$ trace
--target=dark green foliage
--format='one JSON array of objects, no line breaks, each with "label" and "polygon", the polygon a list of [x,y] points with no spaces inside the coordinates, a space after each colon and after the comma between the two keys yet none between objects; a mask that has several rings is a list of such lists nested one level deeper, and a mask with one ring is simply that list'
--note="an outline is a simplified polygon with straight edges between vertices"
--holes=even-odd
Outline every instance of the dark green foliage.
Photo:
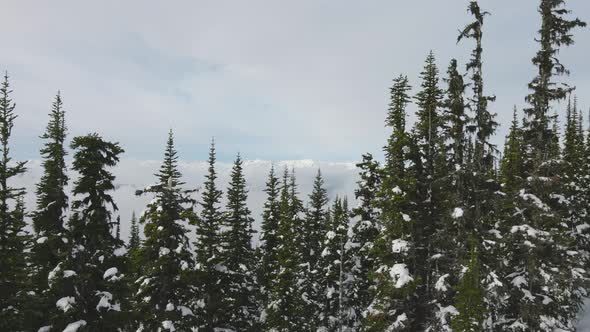
[{"label": "dark green foliage", "polygon": [[555,81],[556,76],[566,75],[570,73],[557,57],[561,47],[574,45],[572,30],[578,27],[585,27],[586,23],[578,19],[569,19],[564,17],[571,12],[565,8],[565,0],[541,0],[538,10],[542,21],[539,36],[536,40],[539,44],[540,48],[531,61],[537,68],[537,74],[531,81],[528,86],[531,92],[526,98],[531,107],[525,109],[526,116],[524,135],[527,154],[525,171],[529,174],[536,174],[543,162],[549,158],[548,146],[545,142],[550,142],[554,133],[549,126],[551,119],[549,112],[551,102],[565,99],[567,94],[574,89],[566,84],[560,84]]},{"label": "dark green foliage", "polygon": [[[386,124],[393,129],[385,149],[387,157],[385,167],[380,173],[380,184],[373,203],[380,211],[377,222],[379,232],[373,242],[371,252],[375,258],[370,275],[375,286],[373,291],[374,297],[367,310],[365,329],[369,331],[381,331],[387,329],[394,331],[412,331],[425,321],[417,319],[417,307],[416,288],[419,284],[419,277],[416,273],[416,249],[414,245],[414,225],[415,207],[410,203],[416,192],[414,175],[415,169],[410,161],[417,153],[417,147],[414,140],[405,132],[406,106],[409,100],[407,93],[409,86],[407,80],[403,75],[395,79],[390,93],[391,101]],[[431,82],[422,84],[427,87],[425,91],[433,91],[437,96],[431,96],[424,92],[419,93],[418,99],[423,107],[419,117],[425,121],[438,116],[435,105],[433,110],[429,104],[433,99],[437,105],[440,91],[436,85],[436,70],[433,57],[431,53],[427,60],[427,67],[423,75],[429,75]],[[432,129],[426,124],[420,122],[418,131],[425,133],[428,137],[421,143],[429,147],[428,135],[436,133],[436,129]]]},{"label": "dark green foliage", "polygon": [[110,193],[115,189],[114,184],[115,176],[107,169],[116,165],[119,160],[119,156],[123,151],[118,144],[105,141],[97,134],[75,137],[70,147],[75,150],[73,168],[79,175],[74,184],[73,194],[80,197],[72,202],[73,213],[69,221],[67,241],[70,246],[66,255],[58,265],[49,273],[48,282],[52,293],[58,296],[57,308],[45,325],[52,325],[52,330],[61,331],[70,324],[81,323],[90,331],[105,330],[114,330],[119,327],[126,326],[128,314],[126,268],[123,243],[112,235],[113,228],[112,213],[117,207]]},{"label": "dark green foliage", "polygon": [[248,192],[243,172],[243,162],[238,154],[232,168],[230,184],[227,190],[227,201],[225,222],[226,226],[225,237],[227,245],[223,253],[223,261],[228,270],[229,283],[224,291],[226,292],[225,306],[223,310],[227,315],[226,327],[237,331],[257,331],[256,321],[259,316],[258,309],[256,305],[256,293],[257,289],[256,280],[255,261],[256,257],[252,245],[252,234],[255,233],[252,228],[253,219],[247,204]]},{"label": "dark green foliage", "polygon": [[474,16],[475,21],[467,25],[461,32],[458,37],[458,41],[464,38],[471,38],[475,40],[476,46],[472,52],[472,58],[467,64],[467,70],[472,72],[471,78],[472,82],[473,96],[470,101],[470,105],[471,109],[475,114],[473,119],[474,123],[468,126],[469,131],[475,134],[474,166],[476,171],[487,174],[491,171],[494,165],[493,160],[496,151],[496,147],[490,142],[490,138],[494,133],[498,124],[494,121],[495,115],[488,111],[488,103],[495,100],[495,96],[484,96],[484,89],[482,63],[482,55],[483,51],[482,44],[482,30],[485,16],[490,14],[481,10],[476,0],[469,3],[468,11]]},{"label": "dark green foliage", "polygon": [[262,297],[262,307],[265,308],[269,305],[269,295],[274,286],[273,283],[274,278],[278,272],[278,248],[279,244],[278,231],[280,212],[279,192],[280,188],[279,180],[275,174],[274,164],[270,170],[266,184],[265,192],[267,196],[264,206],[262,217],[261,234],[260,240],[261,240],[260,250],[261,262],[258,279]]},{"label": "dark green foliage", "polygon": [[65,120],[65,113],[59,91],[53,103],[48,124],[45,133],[40,137],[46,142],[40,152],[43,159],[42,165],[44,172],[38,184],[36,193],[37,201],[37,209],[32,215],[33,227],[36,234],[31,251],[31,263],[33,267],[33,289],[36,293],[32,316],[34,327],[39,328],[43,324],[42,317],[46,312],[53,309],[58,298],[48,292],[48,284],[47,279],[49,272],[57,266],[66,252],[67,245],[62,238],[67,234],[64,225],[65,211],[68,207],[68,198],[64,190],[68,180],[65,158],[67,154],[65,150],[66,129]]},{"label": "dark green foliage", "polygon": [[136,272],[140,277],[134,283],[135,288],[133,301],[136,324],[146,331],[174,331],[184,331],[196,325],[193,309],[196,289],[193,283],[192,272],[194,265],[189,243],[187,225],[196,219],[193,209],[195,202],[189,195],[192,191],[182,189],[181,174],[178,170],[177,161],[178,157],[174,145],[172,132],[170,132],[167,143],[163,162],[158,173],[154,175],[158,180],[157,184],[147,188],[144,192],[153,194],[155,198],[147,207],[140,220],[144,225],[145,238],[139,249],[131,249],[132,257],[136,257]]},{"label": "dark green foliage", "polygon": [[513,118],[509,133],[505,139],[503,158],[501,162],[501,172],[502,176],[503,190],[508,193],[512,193],[521,187],[523,179],[522,180],[523,170],[523,143],[522,130],[519,125],[517,118],[517,111],[515,107],[513,115]]},{"label": "dark green foliage", "polygon": [[455,302],[458,315],[452,319],[452,324],[453,331],[462,332],[475,332],[484,331],[483,323],[485,315],[484,290],[481,281],[479,255],[475,241],[475,238],[471,237],[470,242],[470,250],[469,259],[467,263],[466,270],[461,279],[457,287],[457,293]]},{"label": "dark green foliage", "polygon": [[263,314],[263,319],[266,329],[283,332],[292,331],[308,331],[307,323],[301,320],[304,305],[297,283],[297,272],[301,261],[298,240],[300,236],[298,232],[301,221],[302,204],[298,197],[294,174],[290,175],[286,167],[282,179],[279,205],[279,222],[277,236],[279,244],[277,249],[278,271],[272,283],[273,288],[269,296],[270,302]]},{"label": "dark green foliage", "polygon": [[364,154],[361,162],[356,165],[359,170],[359,179],[355,193],[355,197],[359,204],[351,213],[353,218],[357,219],[352,228],[349,242],[345,248],[347,252],[346,269],[349,276],[347,280],[347,314],[345,318],[348,326],[359,329],[363,319],[363,313],[372,300],[372,290],[373,283],[369,275],[374,270],[375,256],[373,246],[379,232],[378,213],[376,206],[377,193],[381,184],[380,164],[374,160],[371,154]]},{"label": "dark green foliage", "polygon": [[131,219],[130,235],[128,243],[128,247],[130,251],[136,251],[140,248],[141,240],[139,232],[139,227],[136,215],[135,216],[135,211],[133,211]]},{"label": "dark green foliage", "polygon": [[322,276],[321,275],[323,267],[320,263],[320,259],[323,247],[322,243],[326,229],[328,216],[328,211],[327,206],[328,202],[327,191],[324,187],[324,181],[320,170],[318,170],[313,185],[312,191],[310,195],[305,217],[300,223],[298,244],[300,247],[301,261],[298,273],[298,277],[301,282],[300,290],[306,303],[303,309],[303,315],[311,328],[315,328],[319,322],[318,318],[324,297],[322,284],[320,285]]},{"label": "dark green foliage", "polygon": [[209,154],[208,169],[201,198],[199,203],[202,208],[200,217],[196,223],[196,234],[197,238],[194,244],[196,256],[196,281],[199,285],[199,297],[197,302],[202,304],[198,314],[202,324],[200,328],[204,331],[212,331],[217,327],[222,327],[227,321],[223,308],[227,304],[223,301],[227,299],[226,292],[228,283],[227,269],[223,261],[223,250],[227,245],[227,241],[221,233],[223,222],[223,214],[221,210],[220,203],[222,196],[222,191],[218,189],[216,184],[217,174],[215,170],[215,164],[216,160],[214,143],[212,142]]},{"label": "dark green foliage", "polygon": [[22,211],[10,207],[15,203],[24,195],[24,189],[11,187],[9,182],[15,177],[26,172],[25,162],[12,162],[9,145],[15,120],[17,116],[14,112],[15,105],[9,96],[12,92],[8,79],[8,74],[5,74],[4,79],[0,86],[0,146],[2,154],[0,161],[0,267],[0,319],[4,329],[17,331],[23,327],[25,295],[27,276],[27,270],[24,252],[29,240],[24,230],[26,224],[22,216]]},{"label": "dark green foliage", "polygon": [[326,231],[322,243],[322,249],[320,258],[321,266],[319,273],[319,279],[320,295],[318,299],[321,303],[321,312],[315,314],[319,317],[319,325],[323,331],[332,331],[336,332],[341,331],[347,326],[346,311],[346,287],[345,283],[346,277],[345,262],[346,258],[345,247],[347,240],[347,234],[349,219],[349,215],[348,204],[346,198],[342,199],[337,197],[334,201],[331,211],[331,217],[327,225],[324,227]]}]

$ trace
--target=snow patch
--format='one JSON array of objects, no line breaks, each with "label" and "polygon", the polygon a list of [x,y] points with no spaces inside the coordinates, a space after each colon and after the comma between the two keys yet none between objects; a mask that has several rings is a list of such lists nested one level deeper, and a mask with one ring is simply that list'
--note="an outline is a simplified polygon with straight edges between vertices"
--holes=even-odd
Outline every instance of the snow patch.
[{"label": "snow patch", "polygon": [[114,250],[114,255],[118,257],[123,256],[127,253],[127,249],[123,247],[120,247]]},{"label": "snow patch", "polygon": [[68,297],[70,296],[66,297],[63,297],[59,299],[56,303],[56,307],[63,311],[63,312],[67,312],[69,310],[73,308],[73,304],[75,304],[75,298],[73,297]]},{"label": "snow patch", "polygon": [[409,244],[407,241],[400,239],[396,239],[392,241],[392,252],[397,253],[403,253],[408,251],[408,248]]},{"label": "snow patch", "polygon": [[395,288],[401,288],[413,280],[407,268],[406,264],[395,264],[389,271],[389,273],[395,284]]},{"label": "snow patch", "polygon": [[104,272],[103,279],[109,279],[116,275],[118,273],[118,269],[115,267],[111,267]]},{"label": "snow patch", "polygon": [[162,322],[162,327],[165,329],[170,331],[171,332],[176,331],[176,330],[172,321],[168,320]]},{"label": "snow patch", "polygon": [[80,320],[73,323],[68,324],[64,330],[62,331],[65,332],[76,332],[82,327],[87,325],[86,321],[84,320]]}]

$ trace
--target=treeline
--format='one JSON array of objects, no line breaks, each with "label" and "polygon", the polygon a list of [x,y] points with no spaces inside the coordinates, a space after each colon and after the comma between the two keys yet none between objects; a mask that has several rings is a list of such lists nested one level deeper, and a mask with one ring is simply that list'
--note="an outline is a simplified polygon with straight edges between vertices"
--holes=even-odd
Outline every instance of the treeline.
[{"label": "treeline", "polygon": [[[162,164],[156,175],[156,184],[136,193],[154,197],[139,218],[133,216],[129,241],[121,240],[116,205],[111,195],[115,178],[109,170],[116,165],[124,149],[96,134],[74,137],[69,145],[73,152],[72,168],[78,175],[68,196],[67,131],[61,95],[55,97],[41,151],[44,173],[36,188],[36,208],[27,214],[23,202],[24,189],[11,187],[12,179],[26,172],[26,163],[12,161],[8,144],[16,116],[7,75],[0,88],[0,320],[4,331],[348,331],[575,331],[576,317],[587,294],[590,227],[590,133],[584,129],[583,115],[569,85],[558,78],[570,72],[558,59],[560,49],[574,43],[572,31],[586,23],[569,17],[564,0],[541,0],[538,9],[542,22],[537,39],[539,50],[532,60],[538,71],[528,85],[527,106],[521,113],[517,108],[501,154],[491,140],[498,125],[488,106],[496,99],[484,90],[482,39],[485,13],[474,0],[467,7],[474,20],[459,31],[458,41],[473,43],[473,53],[463,72],[456,60],[451,60],[443,79],[432,52],[427,56],[416,95],[405,75],[394,78],[385,125],[391,130],[382,164],[366,153],[359,164],[360,178],[355,194],[358,205],[351,210],[345,196],[330,202],[319,170],[306,206],[300,198],[294,171],[271,169],[268,176],[259,247],[252,247],[253,217],[246,203],[248,192],[239,154],[234,162],[227,190],[223,193],[217,180],[215,147],[211,145],[208,170],[202,191],[197,193],[182,181],[172,133],[168,137]],[[411,129],[406,126],[408,104],[417,105],[417,120]],[[195,226],[195,242],[189,239],[188,225]],[[25,232],[27,215],[32,223],[32,233]],[[563,131],[558,122],[559,113],[565,113]]]}]

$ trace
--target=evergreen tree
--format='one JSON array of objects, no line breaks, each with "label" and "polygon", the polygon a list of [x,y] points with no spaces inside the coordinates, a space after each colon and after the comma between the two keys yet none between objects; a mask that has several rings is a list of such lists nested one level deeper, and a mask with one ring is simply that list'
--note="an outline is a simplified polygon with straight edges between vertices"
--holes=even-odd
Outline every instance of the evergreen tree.
[{"label": "evergreen tree", "polygon": [[130,251],[136,251],[140,248],[141,240],[139,232],[139,227],[135,211],[133,211],[132,214],[131,221],[130,234],[128,243],[128,247]]},{"label": "evergreen tree", "polygon": [[[417,146],[417,151],[408,158],[413,161],[413,174],[408,174],[405,179],[407,189],[401,189],[407,195],[399,199],[407,200],[404,204],[415,202],[416,206],[410,206],[416,213],[408,213],[416,223],[411,234],[415,245],[415,252],[409,252],[417,257],[413,259],[414,275],[422,280],[417,289],[415,321],[417,325],[415,329],[424,328],[434,320],[434,311],[429,308],[436,305],[432,301],[434,294],[432,285],[436,279],[434,275],[435,261],[430,258],[437,253],[432,238],[437,226],[445,212],[444,204],[446,191],[440,180],[446,173],[446,163],[444,149],[444,117],[441,109],[443,94],[442,90],[439,86],[439,73],[432,51],[428,56],[423,70],[421,74],[421,89],[416,96],[418,110],[417,114],[418,118],[413,130],[413,136]],[[415,191],[412,187],[414,179],[415,179]],[[414,192],[416,197],[409,198]]]},{"label": "evergreen tree", "polygon": [[75,137],[70,147],[75,150],[73,168],[80,176],[74,183],[73,194],[80,197],[72,202],[73,213],[69,221],[67,241],[71,246],[69,251],[59,264],[49,273],[48,280],[51,292],[62,296],[55,303],[57,310],[47,321],[50,331],[59,331],[77,326],[85,326],[87,330],[93,331],[104,330],[113,331],[126,326],[128,306],[126,299],[126,272],[125,251],[123,242],[112,236],[113,227],[112,212],[118,210],[110,193],[115,189],[114,182],[115,176],[107,169],[116,165],[123,150],[118,144],[105,141],[97,134]]},{"label": "evergreen tree", "polygon": [[372,299],[372,288],[373,284],[369,274],[374,270],[375,256],[373,246],[379,232],[378,211],[376,203],[377,195],[381,182],[381,173],[379,163],[373,159],[372,154],[364,154],[361,162],[356,165],[359,170],[359,179],[355,193],[355,197],[359,203],[358,207],[354,208],[351,214],[354,219],[349,240],[345,247],[347,259],[345,268],[347,272],[346,285],[347,299],[344,319],[347,325],[356,330],[360,329],[363,319],[363,313],[369,305]]},{"label": "evergreen tree", "polygon": [[278,256],[277,250],[279,245],[278,234],[278,229],[280,214],[280,204],[279,200],[280,188],[279,178],[275,176],[274,164],[270,170],[266,184],[265,192],[267,197],[263,209],[260,242],[261,240],[260,249],[261,264],[258,275],[258,282],[262,298],[261,301],[262,308],[266,308],[269,304],[269,296],[274,286],[272,282],[278,271]]},{"label": "evergreen tree", "polygon": [[540,44],[540,48],[531,61],[537,67],[538,73],[528,85],[531,92],[525,99],[530,103],[530,107],[525,109],[526,117],[524,135],[527,152],[526,167],[527,172],[536,174],[539,168],[548,158],[547,142],[552,140],[553,131],[549,127],[550,119],[549,112],[551,102],[566,99],[566,95],[574,89],[566,84],[558,84],[555,80],[556,76],[566,75],[570,73],[557,57],[562,46],[569,46],[574,44],[572,30],[578,27],[585,27],[586,23],[578,19],[569,19],[565,16],[571,12],[565,8],[565,0],[541,0],[538,10],[541,15],[541,28],[538,33],[541,37],[535,40]]},{"label": "evergreen tree", "polygon": [[214,142],[212,141],[209,154],[208,169],[200,203],[202,209],[200,217],[196,224],[196,234],[197,238],[194,244],[196,255],[196,277],[199,284],[199,315],[201,324],[200,329],[207,332],[212,331],[216,328],[221,328],[227,321],[223,311],[227,297],[226,292],[228,284],[228,273],[223,261],[223,255],[224,249],[227,245],[226,240],[221,233],[224,220],[220,205],[220,201],[222,197],[222,191],[217,188],[216,184],[217,174],[215,170],[216,159]]},{"label": "evergreen tree", "polygon": [[297,236],[302,208],[301,202],[297,197],[294,174],[290,176],[287,168],[285,168],[282,181],[279,204],[279,221],[277,233],[278,245],[277,252],[278,272],[272,282],[273,288],[269,297],[270,302],[262,318],[267,330],[280,332],[295,331],[308,331],[306,324],[300,319],[303,306],[297,283],[297,271],[300,261],[299,247],[297,241]]},{"label": "evergreen tree", "polygon": [[192,308],[195,289],[191,280],[194,263],[190,249],[188,236],[187,223],[195,220],[193,208],[195,202],[188,195],[193,191],[181,189],[184,184],[181,179],[181,174],[178,169],[178,157],[174,145],[172,131],[170,131],[167,142],[163,162],[156,176],[158,182],[137,194],[150,193],[155,196],[139,219],[144,225],[145,240],[137,250],[137,269],[140,276],[135,282],[136,289],[133,300],[136,322],[140,331],[181,331],[188,330],[196,325]]},{"label": "evergreen tree", "polygon": [[457,282],[460,259],[464,254],[464,243],[468,232],[466,223],[463,218],[463,212],[466,205],[466,184],[469,173],[469,160],[467,150],[469,143],[466,131],[467,126],[470,120],[466,113],[466,107],[464,99],[465,86],[462,75],[459,73],[456,60],[452,59],[447,71],[448,76],[445,80],[447,84],[446,97],[443,103],[444,109],[442,127],[442,134],[445,142],[441,149],[442,155],[437,163],[437,175],[433,184],[434,192],[434,199],[440,212],[434,221],[434,230],[429,240],[432,251],[428,259],[432,265],[432,272],[428,278],[431,295],[431,307],[434,313],[429,315],[428,329],[439,331],[449,331],[451,318],[457,313],[454,304],[454,286]]},{"label": "evergreen tree", "polygon": [[453,331],[466,331],[473,332],[484,331],[485,304],[484,301],[484,290],[481,283],[480,269],[480,265],[475,237],[471,237],[470,242],[470,253],[468,262],[465,271],[457,288],[456,303],[458,314],[452,321]]},{"label": "evergreen tree", "polygon": [[[371,250],[375,258],[370,276],[374,285],[373,299],[366,312],[366,322],[363,328],[369,331],[410,331],[418,329],[424,321],[418,318],[416,291],[421,278],[417,275],[416,249],[414,245],[414,217],[416,212],[412,203],[416,190],[414,176],[414,167],[408,162],[417,152],[416,144],[405,131],[406,105],[410,102],[407,93],[409,86],[407,80],[404,76],[399,76],[394,82],[391,92],[391,102],[386,122],[393,130],[385,148],[386,156],[385,168],[382,172],[381,182],[374,205],[381,210],[378,221],[379,232]],[[428,58],[427,72],[432,75],[431,80],[437,80],[432,52]],[[421,93],[419,101],[431,100],[431,96]],[[420,116],[433,117],[437,114],[425,115],[425,112],[435,112],[435,110],[424,110]],[[427,125],[418,129],[433,133]],[[441,91],[435,86],[431,90],[437,94]],[[426,147],[430,144],[426,140],[422,142]],[[434,99],[438,104],[438,94]]]},{"label": "evergreen tree", "polygon": [[321,305],[324,295],[321,289],[320,282],[321,278],[320,274],[323,267],[320,263],[320,257],[322,250],[322,242],[326,225],[328,211],[325,209],[328,202],[327,192],[324,186],[324,181],[320,170],[318,169],[310,196],[305,218],[302,221],[299,232],[300,236],[300,246],[301,262],[299,274],[299,278],[301,282],[300,288],[302,295],[306,302],[303,310],[305,319],[313,330],[318,323],[318,313],[322,310]]},{"label": "evergreen tree", "polygon": [[234,331],[257,331],[258,327],[255,323],[259,316],[256,304],[256,294],[257,288],[255,274],[255,255],[252,245],[252,236],[254,232],[252,228],[253,219],[247,205],[248,191],[243,172],[243,162],[238,153],[232,169],[230,182],[227,192],[227,202],[226,231],[227,247],[223,254],[224,263],[229,272],[229,286],[226,290],[226,305],[223,309],[227,314],[228,320],[225,324]]},{"label": "evergreen tree", "polygon": [[522,186],[523,164],[523,156],[522,152],[523,144],[522,130],[519,125],[517,118],[517,111],[515,106],[513,114],[513,118],[510,129],[505,141],[504,148],[503,158],[501,162],[501,169],[503,190],[508,193],[513,193]]},{"label": "evergreen tree", "polygon": [[347,242],[347,234],[349,218],[348,204],[346,199],[335,198],[332,208],[330,222],[325,228],[326,230],[322,244],[320,277],[322,309],[319,314],[320,326],[319,330],[327,332],[330,331],[344,331],[348,330],[345,308],[347,297],[345,282],[346,273],[345,268],[346,253],[345,252],[345,246]]},{"label": "evergreen tree", "polygon": [[[490,13],[481,10],[477,1],[471,1],[467,10],[472,14],[475,20],[466,26],[459,34],[458,41],[467,38],[473,39],[476,44],[470,60],[467,64],[466,69],[472,72],[471,81],[473,91],[470,99],[469,106],[473,112],[473,123],[466,128],[474,135],[474,147],[472,159],[465,180],[468,186],[466,199],[464,200],[465,206],[457,207],[464,210],[463,219],[466,223],[464,234],[472,234],[476,237],[477,249],[486,253],[481,255],[481,266],[486,292],[485,298],[487,303],[495,303],[502,296],[499,292],[498,272],[500,267],[496,258],[502,246],[497,241],[502,238],[499,228],[498,201],[498,192],[500,188],[495,167],[495,158],[498,152],[496,147],[490,140],[498,125],[493,114],[488,110],[489,103],[495,100],[494,96],[484,95],[483,64],[482,56],[483,52],[482,44],[484,17]],[[496,321],[499,309],[489,308],[489,321]],[[464,245],[463,254],[458,257],[464,259],[469,249]],[[466,238],[462,238],[462,243],[467,243]]]},{"label": "evergreen tree", "polygon": [[0,161],[0,281],[0,320],[4,329],[11,331],[20,331],[23,327],[26,280],[28,273],[24,253],[29,237],[25,230],[26,225],[21,216],[22,212],[11,208],[11,204],[16,203],[25,193],[23,188],[14,188],[9,184],[12,179],[26,172],[25,162],[13,162],[9,148],[14,122],[17,116],[14,112],[15,106],[10,96],[12,92],[10,87],[8,74],[5,74],[4,79],[0,86],[0,146],[2,154]]},{"label": "evergreen tree", "polygon": [[471,132],[475,133],[475,147],[474,164],[477,171],[485,174],[491,171],[494,165],[493,161],[496,148],[490,141],[490,138],[494,133],[498,124],[494,121],[495,115],[488,111],[488,103],[496,99],[492,96],[485,96],[484,91],[483,72],[482,68],[483,64],[482,57],[483,52],[482,43],[484,17],[490,12],[482,11],[476,1],[470,1],[468,9],[470,13],[474,16],[475,21],[465,26],[458,37],[458,42],[464,38],[471,38],[475,40],[476,46],[472,52],[472,58],[467,64],[467,70],[472,72],[471,78],[472,82],[473,96],[470,105],[475,114],[473,119],[474,123],[468,127]]},{"label": "evergreen tree", "polygon": [[515,197],[511,197],[512,213],[508,218],[509,234],[504,240],[508,249],[506,279],[509,295],[506,310],[506,321],[525,330],[552,331],[556,329],[570,330],[574,328],[575,313],[581,304],[579,294],[570,291],[586,277],[579,268],[583,260],[571,259],[568,254],[572,240],[567,221],[568,200],[564,198],[565,190],[561,157],[555,153],[555,144],[548,144],[557,140],[558,131],[550,126],[554,118],[548,114],[553,102],[564,99],[573,88],[557,82],[555,77],[569,73],[557,57],[560,47],[574,44],[572,29],[586,25],[578,19],[569,20],[565,16],[569,13],[563,0],[541,0],[539,10],[542,21],[538,42],[541,48],[532,60],[538,71],[537,75],[529,84],[530,93],[526,99],[530,106],[524,110],[526,115],[523,129],[524,161],[522,186]]},{"label": "evergreen tree", "polygon": [[31,262],[33,270],[33,291],[36,293],[32,321],[33,327],[38,329],[42,323],[42,317],[49,311],[53,309],[58,298],[53,294],[49,294],[47,278],[50,271],[57,266],[65,253],[68,245],[63,239],[66,234],[66,230],[64,226],[64,215],[68,205],[68,198],[64,190],[68,180],[65,158],[67,154],[65,150],[66,129],[65,120],[65,113],[60,93],[58,92],[53,103],[48,124],[45,133],[40,137],[46,142],[41,150],[41,155],[44,159],[42,165],[44,172],[37,186],[37,209],[32,215],[33,228],[36,234],[31,251]]}]

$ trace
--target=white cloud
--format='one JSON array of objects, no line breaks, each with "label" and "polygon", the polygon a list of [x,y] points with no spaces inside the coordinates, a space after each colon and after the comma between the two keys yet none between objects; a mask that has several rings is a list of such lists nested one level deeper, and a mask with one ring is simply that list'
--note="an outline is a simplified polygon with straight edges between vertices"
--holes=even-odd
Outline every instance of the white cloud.
[{"label": "white cloud", "polygon": [[[155,174],[160,167],[161,161],[152,161],[124,159],[112,170],[117,177],[115,183],[117,188],[113,195],[119,210],[117,214],[121,215],[122,225],[122,238],[127,240],[129,232],[129,223],[133,210],[138,215],[145,209],[146,205],[153,197],[147,196],[136,196],[135,191],[155,182]],[[295,169],[300,196],[305,202],[311,191],[313,180],[319,167],[320,168],[330,197],[341,196],[347,196],[352,203],[354,199],[354,190],[356,186],[357,172],[353,163],[316,162],[309,160],[297,160],[293,161],[281,161],[275,162],[277,175],[281,175],[285,166]],[[253,160],[245,160],[244,165],[244,172],[249,190],[248,205],[255,219],[255,228],[259,229],[263,204],[266,197],[264,190],[271,164],[271,161]],[[29,169],[27,173],[14,181],[14,185],[27,187],[26,205],[29,211],[35,208],[34,187],[43,173],[39,160],[31,160],[28,165]],[[196,161],[194,162],[179,162],[179,168],[187,188],[201,188],[208,166],[206,162]],[[216,167],[219,177],[217,181],[218,187],[225,192],[229,179],[232,163],[217,163]],[[77,176],[71,173],[70,188]],[[200,199],[200,194],[195,197]]]}]

